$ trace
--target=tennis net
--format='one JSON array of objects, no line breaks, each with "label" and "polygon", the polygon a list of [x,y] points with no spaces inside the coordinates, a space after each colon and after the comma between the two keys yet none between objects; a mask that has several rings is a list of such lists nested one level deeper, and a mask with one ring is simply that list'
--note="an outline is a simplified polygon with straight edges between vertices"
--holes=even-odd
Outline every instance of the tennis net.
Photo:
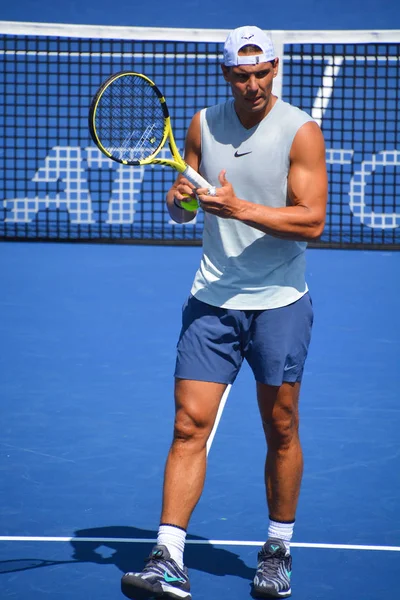
[{"label": "tennis net", "polygon": [[[177,225],[170,220],[164,204],[165,192],[176,176],[172,169],[157,167],[127,167],[108,160],[92,143],[87,125],[89,104],[98,87],[110,74],[127,69],[144,73],[154,80],[166,96],[178,147],[182,150],[187,127],[193,114],[204,107],[225,101],[231,94],[220,73],[222,47],[228,30],[210,30],[156,29],[0,22],[0,132],[5,144],[0,152],[0,240],[38,240],[126,242],[172,244],[201,244],[202,213],[191,224]],[[321,126],[325,137],[330,186],[327,222],[322,238],[313,246],[400,249],[400,30],[370,32],[364,31],[271,31],[282,69],[273,87],[277,95],[308,112]]]}]

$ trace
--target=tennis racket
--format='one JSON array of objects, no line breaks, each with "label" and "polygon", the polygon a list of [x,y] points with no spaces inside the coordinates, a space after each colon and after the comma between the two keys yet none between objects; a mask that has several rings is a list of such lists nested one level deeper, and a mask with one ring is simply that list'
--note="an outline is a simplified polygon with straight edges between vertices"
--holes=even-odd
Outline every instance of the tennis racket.
[{"label": "tennis racket", "polygon": [[[180,154],[173,135],[170,117],[165,98],[154,82],[144,75],[128,71],[115,73],[103,83],[92,100],[89,112],[89,128],[93,141],[107,157],[122,164],[135,166],[156,164],[171,167],[183,175],[197,188],[208,188],[210,194],[215,193],[215,188],[186,163]],[[173,159],[158,158],[160,152],[167,142]],[[199,207],[197,201],[191,198],[189,202],[181,202],[182,206],[188,210],[195,210]]]}]

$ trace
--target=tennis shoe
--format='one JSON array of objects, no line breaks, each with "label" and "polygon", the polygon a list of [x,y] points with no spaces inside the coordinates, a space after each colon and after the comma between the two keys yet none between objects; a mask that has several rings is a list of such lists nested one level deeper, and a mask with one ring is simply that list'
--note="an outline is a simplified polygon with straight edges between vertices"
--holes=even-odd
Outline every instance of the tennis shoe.
[{"label": "tennis shoe", "polygon": [[167,598],[191,600],[190,588],[190,584],[186,567],[180,568],[177,564],[171,557],[167,548],[163,545],[157,545],[153,547],[150,555],[146,560],[146,565],[142,572],[135,573],[129,572],[122,577],[121,584],[122,593],[129,598],[135,600],[140,600],[163,597]]},{"label": "tennis shoe", "polygon": [[282,540],[275,538],[269,538],[258,554],[258,562],[257,569],[253,584],[253,595],[257,597],[270,598],[285,598],[291,596],[291,587],[290,583],[292,564],[292,559],[291,555],[287,553],[285,545]]}]

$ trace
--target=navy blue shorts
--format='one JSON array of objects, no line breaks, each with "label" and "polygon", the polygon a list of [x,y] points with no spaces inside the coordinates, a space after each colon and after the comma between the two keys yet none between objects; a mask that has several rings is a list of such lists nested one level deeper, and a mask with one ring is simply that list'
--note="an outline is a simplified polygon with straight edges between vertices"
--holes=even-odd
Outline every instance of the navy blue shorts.
[{"label": "navy blue shorts", "polygon": [[279,387],[283,382],[296,382],[301,380],[310,342],[313,319],[313,311],[310,297],[308,293],[292,304],[280,308],[261,310],[235,310],[216,307],[200,301],[191,295],[182,308],[182,327],[177,347],[177,356],[175,374],[177,378],[230,384],[234,382],[244,359],[249,363],[257,382]]}]

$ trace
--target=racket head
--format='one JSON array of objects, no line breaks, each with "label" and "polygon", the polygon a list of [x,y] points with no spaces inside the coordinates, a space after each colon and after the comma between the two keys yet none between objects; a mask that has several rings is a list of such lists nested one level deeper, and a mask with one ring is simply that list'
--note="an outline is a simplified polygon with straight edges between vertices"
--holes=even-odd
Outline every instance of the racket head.
[{"label": "racket head", "polygon": [[89,128],[93,141],[106,156],[122,164],[135,165],[150,163],[164,145],[169,134],[170,126],[168,107],[162,94],[153,81],[144,75],[131,71],[122,71],[111,76],[101,86],[92,100],[89,111]]}]

